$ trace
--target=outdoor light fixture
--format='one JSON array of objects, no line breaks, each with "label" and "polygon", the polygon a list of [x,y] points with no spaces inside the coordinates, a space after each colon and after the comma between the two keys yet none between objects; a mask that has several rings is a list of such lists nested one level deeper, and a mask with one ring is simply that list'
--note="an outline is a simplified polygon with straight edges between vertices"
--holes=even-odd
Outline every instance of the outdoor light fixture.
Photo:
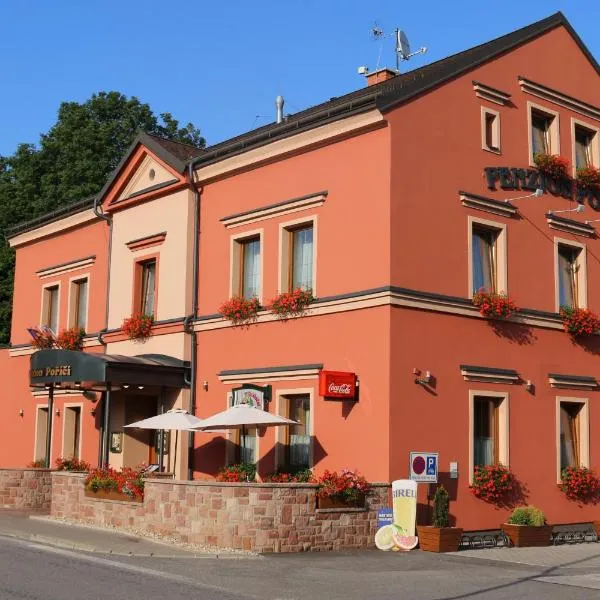
[{"label": "outdoor light fixture", "polygon": [[531,380],[527,380],[525,384],[525,388],[528,392],[533,393],[535,387],[532,381]]},{"label": "outdoor light fixture", "polygon": [[127,389],[131,386],[128,384],[122,384],[122,389]]},{"label": "outdoor light fixture", "polygon": [[60,416],[60,408],[57,408],[55,412],[56,416]]},{"label": "outdoor light fixture", "polygon": [[516,200],[524,199],[533,197],[536,198],[540,197],[544,194],[544,190],[541,188],[537,188],[534,193],[513,198],[505,199],[504,201],[505,203],[509,203]]},{"label": "outdoor light fixture", "polygon": [[81,387],[81,382],[75,382],[75,384],[74,384],[77,389],[80,389]]},{"label": "outdoor light fixture", "polygon": [[202,387],[204,391],[208,391],[208,381],[204,380],[202,382]]},{"label": "outdoor light fixture", "polygon": [[423,378],[418,376],[422,373],[420,369],[414,368],[412,373],[416,376],[415,379],[415,383],[422,385],[429,385],[432,380],[432,376],[430,371],[425,371]]},{"label": "outdoor light fixture", "polygon": [[144,386],[143,385],[139,385],[137,386],[138,390],[143,390],[144,388]]},{"label": "outdoor light fixture", "polygon": [[595,219],[593,220],[587,220],[586,219],[585,224],[588,225],[592,223],[599,222],[600,220],[600,219]]},{"label": "outdoor light fixture", "polygon": [[20,417],[23,417],[24,415],[24,410],[22,407],[20,410],[19,408],[19,413],[18,413]]},{"label": "outdoor light fixture", "polygon": [[549,215],[553,215],[561,213],[573,212],[580,213],[584,211],[586,207],[582,204],[578,204],[578,206],[574,208],[570,209],[566,209],[554,211],[550,210],[548,212]]}]

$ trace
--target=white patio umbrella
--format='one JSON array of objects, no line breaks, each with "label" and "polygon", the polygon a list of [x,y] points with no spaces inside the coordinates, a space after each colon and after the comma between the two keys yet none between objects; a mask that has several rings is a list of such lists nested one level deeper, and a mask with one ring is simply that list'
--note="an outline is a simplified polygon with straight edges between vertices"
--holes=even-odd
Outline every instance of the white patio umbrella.
[{"label": "white patio umbrella", "polygon": [[243,404],[232,407],[203,420],[202,424],[194,427],[194,430],[205,431],[214,431],[232,429],[240,429],[244,446],[245,448],[246,427],[267,426],[299,425],[299,422],[275,414]]},{"label": "white patio umbrella", "polygon": [[159,430],[175,430],[176,434],[175,439],[175,445],[173,465],[173,470],[175,473],[175,466],[177,454],[178,435],[178,431],[183,430],[190,430],[199,426],[203,425],[205,421],[193,415],[182,409],[172,409],[161,414],[139,421],[124,426],[128,428],[133,428]]}]

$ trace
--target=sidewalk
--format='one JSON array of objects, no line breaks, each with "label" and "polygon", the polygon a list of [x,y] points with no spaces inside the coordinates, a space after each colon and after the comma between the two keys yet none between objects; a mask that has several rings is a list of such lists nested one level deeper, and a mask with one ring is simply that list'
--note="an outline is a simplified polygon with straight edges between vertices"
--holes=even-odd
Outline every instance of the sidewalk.
[{"label": "sidewalk", "polygon": [[108,529],[75,525],[50,519],[49,517],[11,510],[0,510],[0,536],[7,536],[67,549],[119,556],[126,556],[168,558],[216,558],[223,555],[215,552],[190,550],[164,542],[156,542],[147,538]]}]

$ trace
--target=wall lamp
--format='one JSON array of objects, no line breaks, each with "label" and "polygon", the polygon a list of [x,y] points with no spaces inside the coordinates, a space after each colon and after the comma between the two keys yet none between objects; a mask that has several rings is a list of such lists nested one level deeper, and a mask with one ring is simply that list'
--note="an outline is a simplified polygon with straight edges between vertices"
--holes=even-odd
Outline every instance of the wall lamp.
[{"label": "wall lamp", "polygon": [[530,198],[534,197],[535,198],[541,197],[544,193],[544,190],[541,188],[537,188],[534,193],[513,198],[505,199],[504,201],[505,203],[509,203],[513,201],[523,199]]},{"label": "wall lamp", "polygon": [[580,213],[584,211],[586,207],[582,204],[578,204],[578,206],[574,208],[570,209],[557,210],[555,211],[549,210],[548,213],[550,215],[556,215],[554,214],[573,212]]},{"label": "wall lamp", "polygon": [[202,387],[204,391],[208,391],[208,381],[204,380],[202,382]]},{"label": "wall lamp", "polygon": [[55,412],[56,416],[60,416],[61,413],[60,408],[57,408]]},{"label": "wall lamp", "polygon": [[20,417],[23,417],[24,415],[24,410],[25,409],[21,408],[18,413]]},{"label": "wall lamp", "polygon": [[432,381],[432,376],[430,371],[425,371],[423,376],[419,377],[422,373],[420,369],[414,368],[412,373],[416,376],[415,379],[415,383],[422,385],[429,385]]},{"label": "wall lamp", "polygon": [[126,389],[125,390],[129,388],[131,386],[128,384],[123,384],[121,385],[122,389]]}]

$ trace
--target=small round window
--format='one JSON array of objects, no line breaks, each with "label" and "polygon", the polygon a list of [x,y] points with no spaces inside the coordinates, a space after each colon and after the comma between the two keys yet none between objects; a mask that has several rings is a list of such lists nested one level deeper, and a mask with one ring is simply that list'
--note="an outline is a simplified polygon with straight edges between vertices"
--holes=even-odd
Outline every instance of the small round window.
[{"label": "small round window", "polygon": [[150,169],[149,174],[149,178],[151,181],[154,180],[156,174],[154,169]]}]

